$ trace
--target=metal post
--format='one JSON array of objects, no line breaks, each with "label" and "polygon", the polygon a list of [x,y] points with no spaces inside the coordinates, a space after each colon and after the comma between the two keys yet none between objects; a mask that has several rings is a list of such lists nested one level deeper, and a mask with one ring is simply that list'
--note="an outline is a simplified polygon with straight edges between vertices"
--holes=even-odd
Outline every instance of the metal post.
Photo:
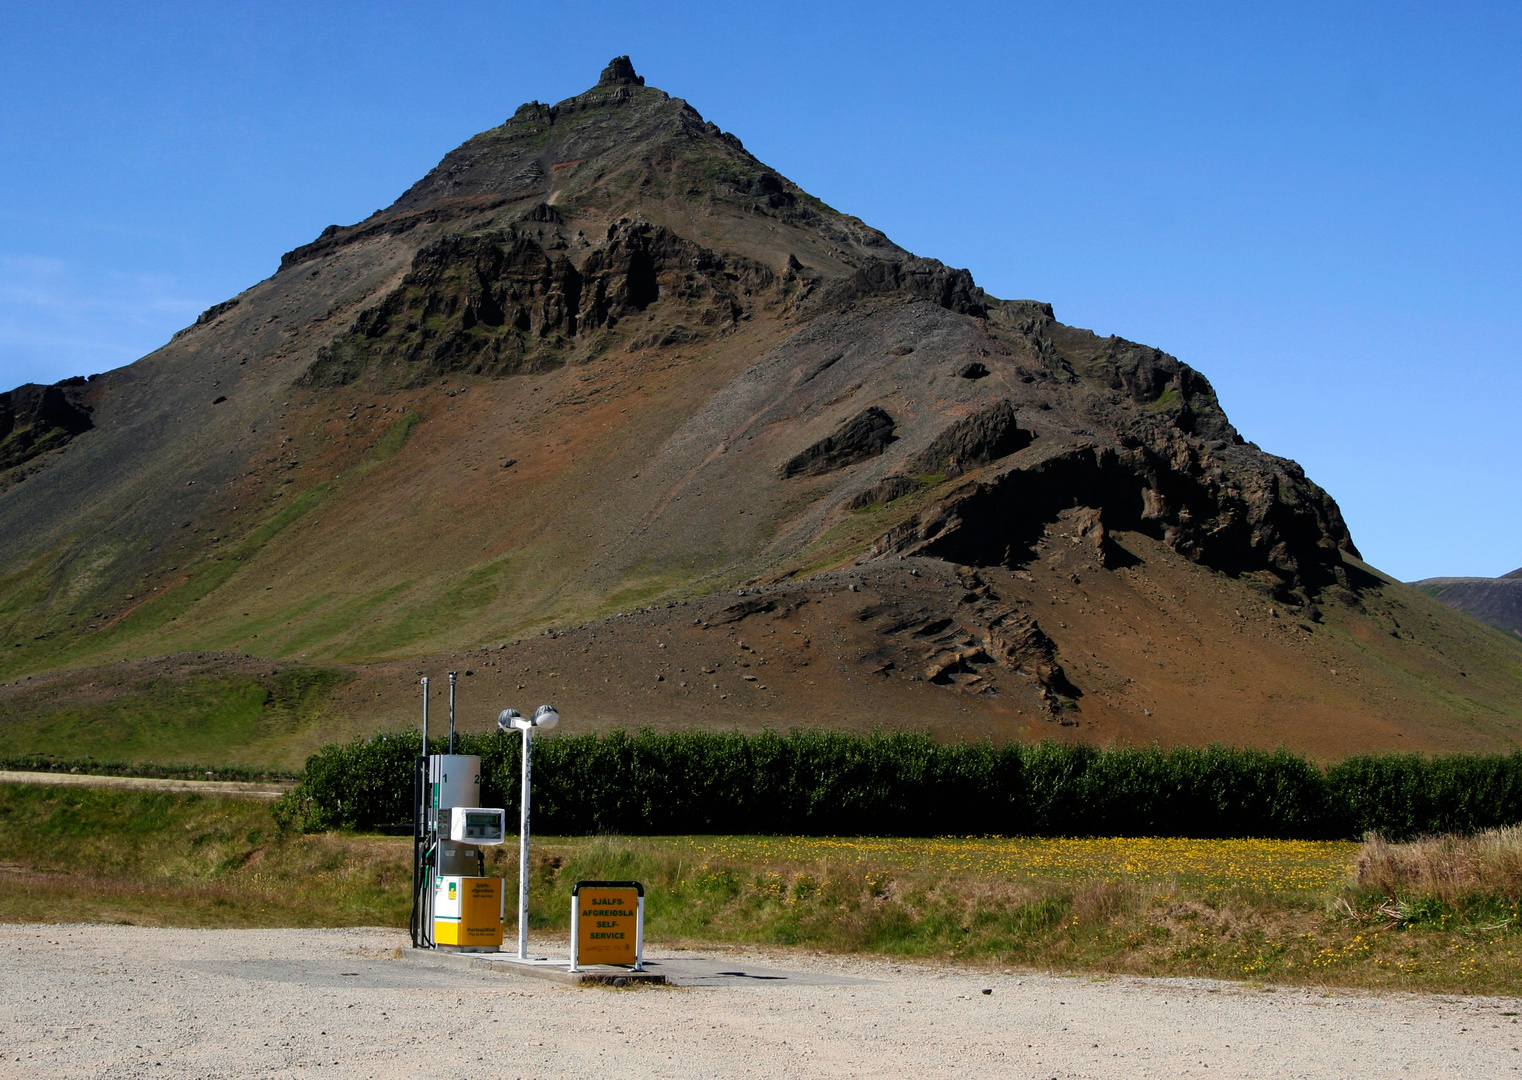
[{"label": "metal post", "polygon": [[520,827],[518,933],[518,956],[521,961],[528,958],[529,857],[531,755],[532,723],[525,723],[522,727],[521,798]]},{"label": "metal post", "polygon": [[633,971],[643,971],[642,961],[643,949],[643,930],[645,899],[642,891],[637,897],[637,918],[635,936],[635,948],[636,954]]},{"label": "metal post", "polygon": [[574,974],[578,969],[579,915],[580,900],[578,892],[573,888],[571,900],[570,961],[568,971]]},{"label": "metal post", "polygon": [[449,683],[449,729],[448,752],[452,756],[455,752],[455,691],[457,676],[457,671],[450,671],[448,675]]}]

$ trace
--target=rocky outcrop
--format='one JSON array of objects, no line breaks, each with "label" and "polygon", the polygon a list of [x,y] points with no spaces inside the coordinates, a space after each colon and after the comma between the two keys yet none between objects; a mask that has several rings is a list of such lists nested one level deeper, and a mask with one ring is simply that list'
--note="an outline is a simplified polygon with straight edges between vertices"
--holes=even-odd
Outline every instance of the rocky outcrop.
[{"label": "rocky outcrop", "polygon": [[565,345],[591,330],[609,328],[667,296],[683,305],[683,326],[727,329],[744,316],[748,297],[775,284],[769,269],[740,259],[725,259],[660,227],[625,219],[610,227],[602,243],[575,255],[568,236],[530,228],[527,221],[554,225],[560,218],[551,207],[531,208],[523,225],[472,235],[448,235],[420,250],[402,284],[377,305],[361,312],[348,332],[323,349],[300,381],[309,387],[351,384],[370,370],[385,382],[412,386],[453,371],[500,376],[553,368],[562,362]]},{"label": "rocky outcrop", "polygon": [[1082,696],[1082,692],[1070,682],[1056,655],[1056,645],[1029,613],[1011,609],[992,617],[984,633],[984,645],[998,663],[1035,683],[1048,707],[1059,707],[1063,699],[1073,699]]},{"label": "rocky outcrop", "polygon": [[981,317],[987,313],[988,299],[981,288],[977,287],[969,271],[951,268],[934,259],[910,257],[902,260],[874,260],[858,268],[850,279],[829,291],[828,299],[836,303],[878,297],[929,301],[959,314]]},{"label": "rocky outcrop", "polygon": [[924,485],[913,477],[902,475],[892,475],[882,479],[864,490],[854,497],[850,505],[852,509],[863,509],[876,505],[889,503],[921,489]]},{"label": "rocky outcrop", "polygon": [[[1100,338],[1042,317],[1029,319],[1025,332],[1050,368],[1070,378],[1081,378],[1087,385],[1106,387],[1112,404],[1123,409],[1131,429],[1146,441],[1149,430],[1158,425],[1203,440],[1240,445],[1244,442],[1223,411],[1207,377],[1164,351],[1116,337]],[[1108,426],[1115,417],[1103,418]]]},{"label": "rocky outcrop", "polygon": [[906,463],[911,473],[932,475],[930,477],[896,474],[881,479],[856,495],[850,503],[853,510],[888,503],[920,490],[940,479],[954,478],[1013,453],[1029,445],[1033,437],[1031,433],[1019,427],[1014,407],[1008,400],[1000,400],[950,425],[925,449]]},{"label": "rocky outcrop", "polygon": [[963,568],[958,580],[964,592],[958,601],[948,606],[907,606],[900,602],[882,602],[859,609],[855,618],[876,630],[880,646],[861,659],[879,673],[898,668],[936,685],[974,694],[998,693],[994,677],[1001,668],[1028,682],[1053,716],[1060,714],[1083,693],[1070,681],[1058,658],[1056,643],[1043,631],[1033,614],[1003,600],[977,572]]},{"label": "rocky outcrop", "polygon": [[205,326],[239,305],[240,300],[236,297],[211,306],[202,312],[195,322],[194,326]]},{"label": "rocky outcrop", "polygon": [[421,226],[459,220],[501,207],[513,201],[507,197],[487,194],[463,197],[417,209],[398,212],[378,213],[365,221],[349,226],[331,225],[322,230],[317,239],[283,254],[278,269],[284,271],[329,255],[345,247],[378,237],[403,235]]},{"label": "rocky outcrop", "polygon": [[883,453],[894,438],[895,420],[878,406],[872,406],[842,424],[835,433],[815,443],[789,460],[781,471],[785,478],[803,475],[820,475],[840,469]]},{"label": "rocky outcrop", "polygon": [[1022,449],[1032,441],[1031,432],[1019,428],[1013,404],[1007,400],[1000,400],[952,424],[923,451],[913,459],[912,468],[920,472],[937,474],[949,478],[956,477]]},{"label": "rocky outcrop", "polygon": [[1078,507],[1092,511],[1101,549],[1111,530],[1132,530],[1154,536],[1190,559],[1232,575],[1263,574],[1272,588],[1316,590],[1333,583],[1349,584],[1340,553],[1357,554],[1335,502],[1306,478],[1296,464],[1259,454],[1239,456],[1230,469],[1194,444],[1179,444],[1171,456],[1133,442],[1131,446],[1072,445],[1056,449],[1035,462],[962,487],[876,540],[866,558],[905,553],[932,556],[967,565],[1020,565],[1029,560],[1044,529],[1062,513]]},{"label": "rocky outcrop", "polygon": [[625,85],[645,86],[644,78],[636,74],[629,55],[615,57],[605,68],[598,79],[597,87],[627,86]]},{"label": "rocky outcrop", "polygon": [[52,385],[26,384],[0,395],[0,469],[10,468],[66,444],[78,435],[92,428],[91,407],[83,402],[83,389],[88,383],[83,377],[75,377]]}]

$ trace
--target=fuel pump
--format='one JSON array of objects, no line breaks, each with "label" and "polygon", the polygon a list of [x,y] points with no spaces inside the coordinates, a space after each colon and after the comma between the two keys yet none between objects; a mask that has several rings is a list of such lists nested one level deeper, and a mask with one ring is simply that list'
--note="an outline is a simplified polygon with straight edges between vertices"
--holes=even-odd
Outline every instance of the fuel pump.
[{"label": "fuel pump", "polygon": [[462,951],[499,951],[503,939],[504,899],[503,879],[486,877],[483,848],[505,842],[505,810],[480,807],[480,757],[472,755],[427,754],[427,683],[424,679],[424,753],[416,759],[414,781],[414,886],[411,928],[414,947]]}]

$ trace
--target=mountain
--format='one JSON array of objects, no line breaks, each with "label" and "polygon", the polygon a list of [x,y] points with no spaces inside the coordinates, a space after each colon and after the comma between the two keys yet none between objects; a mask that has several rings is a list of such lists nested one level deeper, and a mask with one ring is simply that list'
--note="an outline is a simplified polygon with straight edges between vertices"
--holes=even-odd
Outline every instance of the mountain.
[{"label": "mountain", "polygon": [[1465,613],[1499,630],[1522,638],[1522,567],[1498,578],[1432,578],[1414,582],[1412,586],[1452,608]]},{"label": "mountain", "polygon": [[[1371,747],[1451,748],[1513,746],[1522,702],[1522,648],[1362,563],[1335,501],[1291,461],[1266,453],[1235,431],[1205,376],[1159,349],[1061,324],[1048,303],[989,297],[967,272],[903,251],[879,231],[811,197],[681,100],[644,84],[622,57],[587,92],[552,106],[534,102],[454,150],[388,208],[284,255],[276,274],[206,312],[161,349],[120,370],[50,388],[23,386],[0,401],[0,706],[0,750],[136,746],[112,716],[139,715],[166,748],[185,734],[162,716],[240,715],[222,756],[293,760],[321,739],[411,724],[417,673],[459,667],[465,723],[482,726],[504,705],[554,698],[579,730],[624,726],[916,728],[953,736],[1283,745],[1329,755]],[[321,701],[285,708],[291,672],[319,670]]]}]

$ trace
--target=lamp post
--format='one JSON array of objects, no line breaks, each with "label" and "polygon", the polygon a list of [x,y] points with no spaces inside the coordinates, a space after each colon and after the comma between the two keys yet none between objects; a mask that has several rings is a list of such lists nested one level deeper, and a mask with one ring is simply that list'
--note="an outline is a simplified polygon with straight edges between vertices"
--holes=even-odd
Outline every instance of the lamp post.
[{"label": "lamp post", "polygon": [[458,673],[451,670],[448,674],[449,690],[449,721],[448,754],[453,755],[455,751],[455,695]]},{"label": "lamp post", "polygon": [[531,754],[532,735],[535,728],[553,729],[559,721],[558,711],[551,705],[540,705],[532,719],[524,717],[514,709],[504,709],[498,716],[498,732],[518,729],[522,734],[520,797],[521,801],[520,822],[518,933],[518,959],[528,960],[528,921]]}]

